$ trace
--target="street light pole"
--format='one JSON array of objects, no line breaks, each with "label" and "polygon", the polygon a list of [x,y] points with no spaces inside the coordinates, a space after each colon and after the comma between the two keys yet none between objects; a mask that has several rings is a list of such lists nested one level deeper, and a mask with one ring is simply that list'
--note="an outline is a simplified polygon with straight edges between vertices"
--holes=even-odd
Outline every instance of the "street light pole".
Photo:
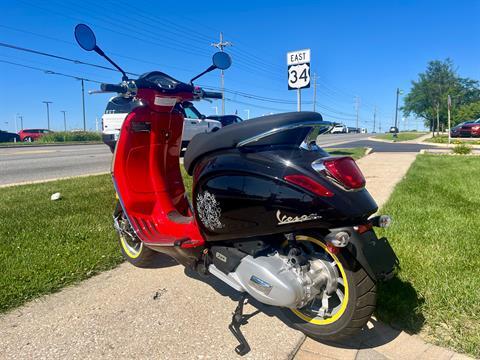
[{"label": "street light pole", "polygon": [[246,109],[243,111],[247,112],[247,120],[251,119],[250,118],[250,109]]},{"label": "street light pole", "polygon": [[61,112],[63,113],[64,123],[64,130],[66,133],[67,129],[66,114],[66,111],[62,110]]},{"label": "street light pole", "polygon": [[84,85],[84,80],[85,79],[81,78],[82,96],[82,102],[83,120],[83,128],[85,132],[86,130],[86,124],[85,107],[85,102]]},{"label": "street light pole", "polygon": [[50,130],[50,125],[49,108],[49,104],[50,104],[54,103],[50,101],[41,101],[46,104],[47,112],[47,129]]}]

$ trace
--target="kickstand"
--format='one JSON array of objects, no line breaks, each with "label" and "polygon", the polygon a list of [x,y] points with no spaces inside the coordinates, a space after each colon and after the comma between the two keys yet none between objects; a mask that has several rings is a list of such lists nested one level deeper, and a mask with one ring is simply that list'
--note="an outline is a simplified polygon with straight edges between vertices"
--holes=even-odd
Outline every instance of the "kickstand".
[{"label": "kickstand", "polygon": [[235,348],[235,352],[241,356],[247,354],[251,349],[248,343],[240,330],[240,326],[248,323],[248,319],[254,314],[246,315],[243,314],[243,308],[247,301],[247,296],[244,292],[232,316],[232,320],[229,326],[229,329],[239,342],[240,344]]}]

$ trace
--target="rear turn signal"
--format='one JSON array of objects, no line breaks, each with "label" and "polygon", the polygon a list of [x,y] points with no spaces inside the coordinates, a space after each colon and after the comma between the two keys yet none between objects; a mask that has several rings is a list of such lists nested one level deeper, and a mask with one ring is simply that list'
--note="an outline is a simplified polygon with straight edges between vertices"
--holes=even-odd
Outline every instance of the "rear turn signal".
[{"label": "rear turn signal", "polygon": [[283,178],[288,182],[294,184],[303,188],[320,196],[325,197],[331,197],[335,194],[329,190],[325,187],[307,176],[298,174],[299,175],[288,175]]},{"label": "rear turn signal", "polygon": [[358,167],[354,160],[350,157],[341,157],[324,161],[325,168],[332,177],[337,181],[344,186],[349,189],[359,189],[364,187],[366,182],[364,177],[361,171]]}]

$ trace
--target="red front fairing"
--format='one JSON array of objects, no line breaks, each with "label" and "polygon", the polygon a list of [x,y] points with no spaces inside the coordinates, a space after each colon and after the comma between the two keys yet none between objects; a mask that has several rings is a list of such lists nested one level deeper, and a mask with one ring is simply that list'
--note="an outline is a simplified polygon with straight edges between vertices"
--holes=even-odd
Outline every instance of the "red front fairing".
[{"label": "red front fairing", "polygon": [[116,148],[112,170],[113,180],[123,208],[138,237],[147,244],[158,245],[172,245],[178,240],[183,248],[202,246],[204,242],[189,206],[179,165],[179,157],[184,118],[180,112],[151,105],[155,91],[149,90],[145,95],[147,106],[137,108],[128,115],[124,122]]}]

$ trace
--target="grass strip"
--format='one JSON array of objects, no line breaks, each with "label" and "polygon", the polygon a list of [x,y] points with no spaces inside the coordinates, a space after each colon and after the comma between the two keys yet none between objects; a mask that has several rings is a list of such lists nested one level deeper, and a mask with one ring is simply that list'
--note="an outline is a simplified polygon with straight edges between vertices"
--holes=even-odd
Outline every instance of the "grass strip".
[{"label": "grass strip", "polygon": [[394,220],[393,225],[383,233],[388,237],[401,262],[401,269],[398,277],[387,283],[381,284],[377,312],[380,318],[415,333],[422,331],[431,342],[476,356],[480,356],[480,242],[478,238],[480,225],[478,210],[480,206],[480,188],[477,183],[480,176],[480,159],[476,157],[462,157],[419,155],[402,182],[398,184],[389,200],[382,209],[382,213],[390,214]]},{"label": "grass strip", "polygon": [[379,134],[374,136],[374,138],[379,139],[392,141],[399,142],[413,140],[418,138],[426,134],[427,133],[421,132],[399,132],[396,139],[392,136],[394,135],[389,133],[385,134]]}]

